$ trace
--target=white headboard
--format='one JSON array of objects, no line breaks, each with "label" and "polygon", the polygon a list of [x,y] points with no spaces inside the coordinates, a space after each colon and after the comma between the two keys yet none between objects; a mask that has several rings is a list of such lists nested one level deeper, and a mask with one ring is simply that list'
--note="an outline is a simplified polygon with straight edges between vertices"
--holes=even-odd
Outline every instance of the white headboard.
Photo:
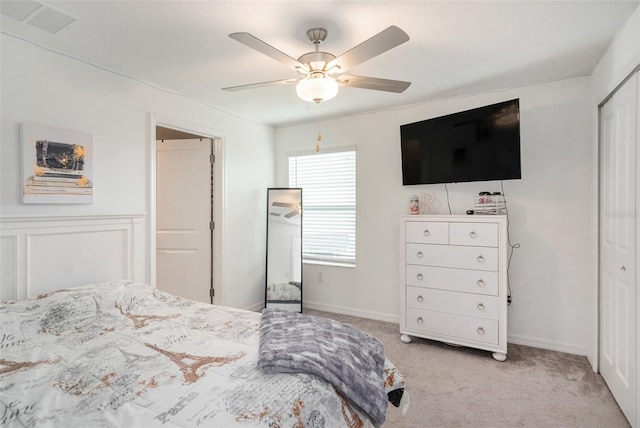
[{"label": "white headboard", "polygon": [[144,282],[145,251],[143,222],[145,214],[117,215],[6,217],[0,218],[0,300],[22,299],[58,289],[78,286],[90,283],[116,279],[126,279]]}]

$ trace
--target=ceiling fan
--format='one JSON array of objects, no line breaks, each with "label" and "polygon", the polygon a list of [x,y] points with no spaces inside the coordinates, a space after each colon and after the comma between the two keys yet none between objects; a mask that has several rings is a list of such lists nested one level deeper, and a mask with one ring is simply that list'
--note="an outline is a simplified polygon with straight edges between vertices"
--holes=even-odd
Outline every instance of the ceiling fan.
[{"label": "ceiling fan", "polygon": [[323,28],[311,28],[306,33],[308,38],[315,46],[315,50],[302,55],[297,59],[291,57],[247,32],[229,33],[229,37],[282,63],[300,74],[302,78],[271,81],[223,88],[227,91],[235,91],[275,85],[286,85],[296,83],[296,90],[299,97],[306,101],[318,103],[329,100],[337,95],[339,86],[355,87],[390,92],[401,93],[409,87],[411,82],[342,74],[348,70],[409,40],[409,36],[402,30],[396,26],[390,26],[339,56],[318,50],[320,43],[324,41],[327,35],[327,30]]},{"label": "ceiling fan", "polygon": [[271,203],[272,209],[270,215],[277,217],[282,216],[285,218],[289,219],[300,214],[300,204],[294,203],[288,203],[275,201]]}]

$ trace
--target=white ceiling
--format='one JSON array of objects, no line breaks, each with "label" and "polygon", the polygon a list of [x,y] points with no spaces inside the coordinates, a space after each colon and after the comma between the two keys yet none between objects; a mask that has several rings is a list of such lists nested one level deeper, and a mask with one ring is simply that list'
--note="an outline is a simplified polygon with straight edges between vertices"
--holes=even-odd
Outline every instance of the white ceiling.
[{"label": "white ceiling", "polygon": [[[615,35],[638,4],[638,0],[567,1],[197,1],[39,1],[50,8],[71,16],[75,21],[54,34],[2,15],[0,30],[4,33],[113,71],[124,74],[169,91],[197,99],[233,115],[257,122],[277,126],[316,120],[316,116],[331,117],[481,92],[485,92],[590,74]],[[307,29],[320,26],[329,30],[321,49],[339,55],[389,26],[397,25],[410,35],[409,41],[350,70],[350,74],[409,81],[413,84],[402,94],[342,87],[337,97],[317,107],[298,99],[293,85],[258,88],[239,92],[221,91],[223,87],[298,77],[296,73],[282,64],[229,38],[228,33],[246,31],[294,58],[314,49],[305,36]],[[12,4],[10,0],[3,0],[0,4],[4,9]]]}]

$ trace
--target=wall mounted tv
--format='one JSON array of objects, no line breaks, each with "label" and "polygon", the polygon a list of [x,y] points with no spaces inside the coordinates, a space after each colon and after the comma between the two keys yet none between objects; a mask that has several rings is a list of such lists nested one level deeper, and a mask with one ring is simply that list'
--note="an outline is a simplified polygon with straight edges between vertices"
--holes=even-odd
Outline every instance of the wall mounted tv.
[{"label": "wall mounted tv", "polygon": [[521,179],[519,98],[499,103],[409,124],[401,125],[401,145],[403,185],[409,185],[516,179]]}]

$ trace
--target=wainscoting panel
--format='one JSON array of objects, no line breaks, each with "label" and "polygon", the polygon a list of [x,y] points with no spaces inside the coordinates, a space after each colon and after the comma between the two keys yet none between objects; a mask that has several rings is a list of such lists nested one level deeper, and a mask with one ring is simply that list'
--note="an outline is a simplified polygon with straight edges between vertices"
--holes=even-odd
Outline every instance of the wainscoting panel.
[{"label": "wainscoting panel", "polygon": [[19,269],[18,264],[18,241],[17,236],[0,236],[0,284],[3,284],[0,288],[0,300],[11,300],[16,298],[17,294],[18,273]]},{"label": "wainscoting panel", "polygon": [[74,287],[90,283],[116,279],[125,279],[144,282],[144,232],[142,224],[145,216],[141,215],[122,215],[38,217],[16,217],[0,219],[0,300],[22,299],[62,288]]}]

